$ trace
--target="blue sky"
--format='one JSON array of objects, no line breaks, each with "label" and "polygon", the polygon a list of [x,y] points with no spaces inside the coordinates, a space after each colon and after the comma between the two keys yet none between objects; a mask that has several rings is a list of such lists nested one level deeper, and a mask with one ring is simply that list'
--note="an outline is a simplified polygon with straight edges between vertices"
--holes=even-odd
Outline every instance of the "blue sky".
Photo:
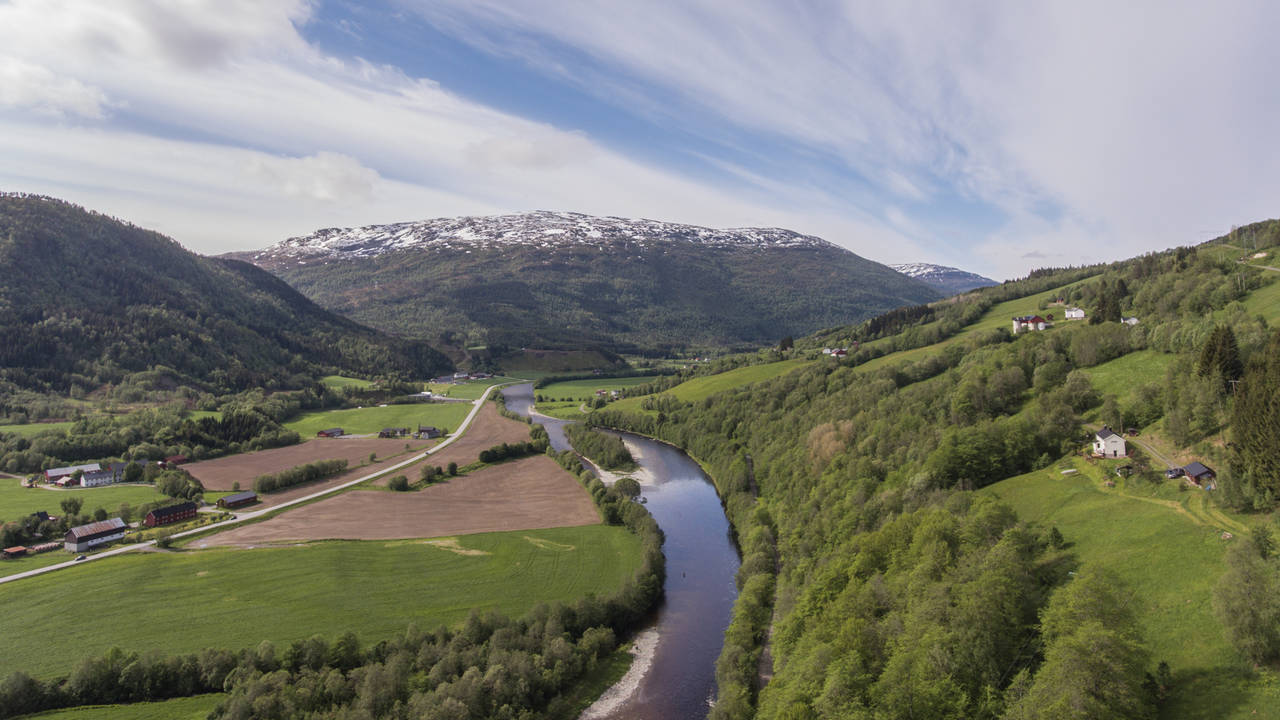
[{"label": "blue sky", "polygon": [[456,0],[391,0],[378,4],[330,0],[0,0],[0,189],[54,194],[159,230],[202,253],[255,248],[322,227],[543,209],[653,218],[721,227],[775,225],[812,233],[882,262],[933,261],[1006,279],[1040,266],[1108,260],[1206,239],[1237,224],[1277,215],[1280,93],[1268,70],[1280,65],[1280,50],[1267,34],[1280,13],[1271,3],[1024,3],[675,1],[619,2]]}]

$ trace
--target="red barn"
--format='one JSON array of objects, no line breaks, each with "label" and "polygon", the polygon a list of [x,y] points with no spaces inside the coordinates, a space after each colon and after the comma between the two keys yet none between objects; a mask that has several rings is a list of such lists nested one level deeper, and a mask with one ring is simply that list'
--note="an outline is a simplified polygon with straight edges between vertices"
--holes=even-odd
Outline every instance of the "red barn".
[{"label": "red barn", "polygon": [[147,527],[155,527],[193,518],[197,515],[197,507],[194,502],[189,501],[155,509],[149,512],[143,520],[143,524]]}]

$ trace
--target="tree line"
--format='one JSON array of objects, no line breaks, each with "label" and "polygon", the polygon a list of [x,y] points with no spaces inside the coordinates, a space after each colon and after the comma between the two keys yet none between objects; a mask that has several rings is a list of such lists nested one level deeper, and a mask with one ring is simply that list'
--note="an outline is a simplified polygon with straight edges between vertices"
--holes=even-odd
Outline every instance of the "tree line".
[{"label": "tree line", "polygon": [[334,476],[343,472],[347,469],[349,462],[345,459],[330,459],[317,461],[287,469],[277,473],[260,475],[254,481],[253,486],[255,491],[262,494],[271,493],[287,489],[294,486]]}]

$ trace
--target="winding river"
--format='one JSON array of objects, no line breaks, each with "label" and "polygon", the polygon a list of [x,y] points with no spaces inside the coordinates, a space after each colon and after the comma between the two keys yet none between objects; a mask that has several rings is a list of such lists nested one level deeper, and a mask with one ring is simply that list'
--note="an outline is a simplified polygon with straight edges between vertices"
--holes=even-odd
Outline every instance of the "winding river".
[{"label": "winding river", "polygon": [[[638,635],[653,646],[651,660],[640,678],[633,677],[645,663],[640,657],[626,679],[609,692],[617,699],[604,708],[593,707],[591,716],[623,720],[671,720],[705,718],[715,694],[714,670],[736,595],[734,576],[741,562],[715,489],[697,463],[676,448],[645,438],[625,433],[621,435],[643,470],[642,493],[648,508],[664,532],[666,564],[665,598],[651,626]],[[532,412],[533,390],[531,383],[509,387],[504,392],[508,409],[539,422],[547,429],[553,447],[558,450],[570,449],[562,427],[568,422]]]}]

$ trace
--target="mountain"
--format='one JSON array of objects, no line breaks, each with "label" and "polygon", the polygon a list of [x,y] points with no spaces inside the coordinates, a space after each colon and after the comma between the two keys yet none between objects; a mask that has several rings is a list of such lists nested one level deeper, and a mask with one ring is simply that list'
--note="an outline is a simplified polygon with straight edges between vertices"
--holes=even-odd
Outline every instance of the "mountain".
[{"label": "mountain", "polygon": [[999,283],[986,277],[956,268],[926,263],[891,264],[890,267],[903,274],[926,283],[948,296],[957,294],[981,287],[995,286]]},{"label": "mountain", "polygon": [[244,262],[198,256],[163,236],[59,200],[29,195],[0,194],[0,338],[0,390],[91,391],[102,385],[122,383],[139,373],[168,386],[192,384],[212,391],[299,385],[322,371],[428,376],[451,366],[446,357],[421,342],[396,339],[325,311],[272,275]]},{"label": "mountain", "polygon": [[937,299],[938,291],[821,239],[778,228],[715,229],[664,222],[552,212],[453,218],[318,231],[304,237],[291,238],[263,251],[233,255],[276,273],[320,305],[372,326],[400,334],[443,339],[448,344],[565,347],[592,346],[615,350],[657,351],[696,347],[757,345],[872,316],[890,308]]}]

